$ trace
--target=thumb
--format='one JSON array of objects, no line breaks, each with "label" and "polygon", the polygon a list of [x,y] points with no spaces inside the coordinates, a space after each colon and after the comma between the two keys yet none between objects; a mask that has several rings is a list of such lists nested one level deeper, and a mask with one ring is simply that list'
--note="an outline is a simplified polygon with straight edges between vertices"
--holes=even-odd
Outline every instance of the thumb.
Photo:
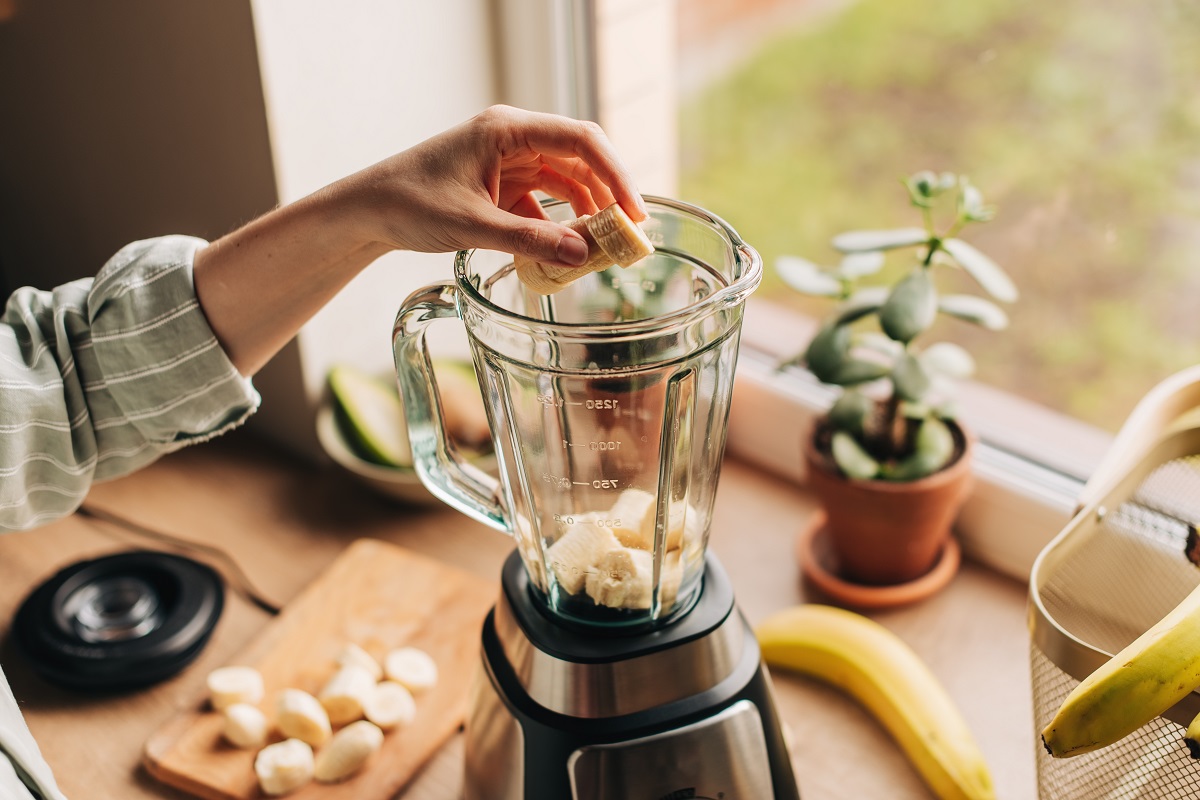
[{"label": "thumb", "polygon": [[581,235],[565,226],[548,220],[523,217],[492,206],[484,214],[481,227],[476,233],[480,246],[526,257],[545,264],[563,267],[579,267],[588,259],[588,244]]}]

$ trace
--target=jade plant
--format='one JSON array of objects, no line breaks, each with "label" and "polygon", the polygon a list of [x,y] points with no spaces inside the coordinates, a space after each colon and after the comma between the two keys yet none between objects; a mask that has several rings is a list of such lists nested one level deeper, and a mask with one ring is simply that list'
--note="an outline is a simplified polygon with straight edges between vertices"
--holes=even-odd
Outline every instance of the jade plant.
[{"label": "jade plant", "polygon": [[[947,423],[954,415],[949,385],[973,373],[976,363],[965,349],[951,342],[917,343],[942,313],[994,331],[1007,328],[1008,316],[995,301],[1010,303],[1018,299],[1015,284],[995,262],[957,236],[966,225],[991,221],[995,209],[985,205],[981,192],[962,175],[921,171],[903,181],[912,204],[922,214],[923,227],[849,231],[833,237],[832,246],[843,255],[839,265],[825,268],[801,257],[780,257],[776,267],[785,284],[805,294],[833,298],[842,302],[795,361],[803,363],[821,382],[842,388],[826,418],[831,455],[840,470],[850,478],[912,481],[939,471],[955,458],[956,441]],[[939,293],[934,274],[955,268],[970,276],[991,299],[975,294]],[[890,286],[860,286],[860,282],[881,272],[889,255],[906,251],[911,259],[899,269],[897,280]]]}]

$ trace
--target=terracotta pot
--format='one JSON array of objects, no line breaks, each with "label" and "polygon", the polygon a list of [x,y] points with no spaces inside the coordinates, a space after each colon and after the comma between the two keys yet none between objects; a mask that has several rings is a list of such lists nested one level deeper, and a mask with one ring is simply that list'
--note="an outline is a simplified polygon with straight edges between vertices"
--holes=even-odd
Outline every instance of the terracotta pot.
[{"label": "terracotta pot", "polygon": [[821,420],[807,439],[804,447],[810,486],[820,499],[827,515],[830,543],[836,554],[838,566],[843,578],[869,585],[890,585],[915,580],[930,570],[937,561],[950,534],[952,524],[969,490],[971,479],[972,437],[956,422],[946,421],[959,446],[954,461],[940,471],[925,478],[909,482],[849,479],[839,472],[830,454],[817,446],[826,424]]}]

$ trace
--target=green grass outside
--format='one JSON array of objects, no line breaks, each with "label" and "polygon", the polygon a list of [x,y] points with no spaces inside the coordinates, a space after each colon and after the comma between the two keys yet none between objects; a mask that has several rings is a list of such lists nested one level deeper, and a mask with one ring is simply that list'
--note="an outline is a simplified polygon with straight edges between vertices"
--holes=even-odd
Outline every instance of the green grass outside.
[{"label": "green grass outside", "polygon": [[[772,274],[776,256],[795,253],[828,264],[838,260],[827,241],[840,230],[921,224],[898,179],[919,169],[965,173],[1000,210],[994,222],[969,228],[962,236],[1008,269],[1022,291],[1009,331],[992,334],[955,321],[940,322],[923,343],[951,338],[975,354],[981,378],[1109,429],[1116,429],[1139,397],[1159,379],[1200,360],[1200,8],[1187,0],[1036,2],[1032,0],[861,0],[819,26],[787,33],[765,44],[753,59],[684,104],[681,114],[682,169],[680,195],[725,217],[765,258],[768,276],[761,292],[822,316],[831,305],[795,295]],[[977,291],[963,276],[942,270],[941,285],[948,290]]]}]

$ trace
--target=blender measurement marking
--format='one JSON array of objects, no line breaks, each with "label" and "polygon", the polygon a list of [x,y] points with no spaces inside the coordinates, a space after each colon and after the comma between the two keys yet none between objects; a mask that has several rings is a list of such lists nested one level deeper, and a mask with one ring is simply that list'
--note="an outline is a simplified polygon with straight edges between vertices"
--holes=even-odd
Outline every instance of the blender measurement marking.
[{"label": "blender measurement marking", "polygon": [[589,410],[615,410],[619,408],[620,399],[591,399],[583,401],[569,401],[551,394],[540,394],[536,396],[536,401],[544,406],[558,408],[565,406],[582,406]]},{"label": "blender measurement marking", "polygon": [[585,443],[572,443],[563,438],[562,442],[564,449],[572,447],[588,448],[593,451],[619,451],[621,448],[621,441],[592,441]]},{"label": "blender measurement marking", "polygon": [[568,477],[557,476],[547,473],[542,473],[542,481],[561,489],[568,490],[573,486],[589,486],[595,489],[618,489],[619,479],[598,479],[590,481],[574,481]]}]

